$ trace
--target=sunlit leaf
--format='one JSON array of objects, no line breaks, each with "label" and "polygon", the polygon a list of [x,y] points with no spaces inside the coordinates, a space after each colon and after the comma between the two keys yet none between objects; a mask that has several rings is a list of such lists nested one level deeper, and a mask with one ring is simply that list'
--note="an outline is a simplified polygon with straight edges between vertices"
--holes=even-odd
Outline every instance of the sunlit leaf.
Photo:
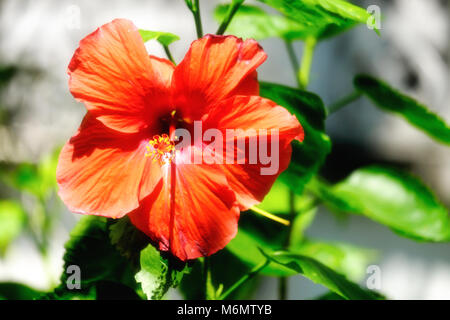
[{"label": "sunlit leaf", "polygon": [[446,144],[450,144],[450,126],[441,118],[436,114],[432,112],[425,106],[411,98],[390,87],[389,85],[373,77],[366,75],[357,75],[354,80],[354,84],[357,90],[358,90],[372,100],[377,106],[383,110],[390,111],[403,117],[411,124],[427,133],[431,137],[438,141]]},{"label": "sunlit leaf", "polygon": [[4,255],[8,247],[11,243],[21,232],[23,228],[26,216],[22,207],[20,203],[10,200],[0,200],[0,256]]},{"label": "sunlit leaf", "polygon": [[[244,38],[252,38],[258,40],[274,37],[280,37],[287,40],[304,39],[308,34],[308,30],[304,25],[300,24],[295,21],[279,15],[272,15],[267,13],[261,8],[254,6],[242,5],[234,16],[227,29],[227,33],[235,35]],[[229,7],[229,5],[218,5],[215,10],[214,15],[217,21],[221,22],[225,17]]]},{"label": "sunlit leaf", "polygon": [[279,251],[273,253],[263,252],[264,255],[271,260],[274,264],[282,266],[302,275],[307,278],[316,283],[324,286],[334,292],[347,299],[356,300],[372,300],[377,299],[377,296],[363,289],[356,284],[350,281],[344,276],[336,272],[313,258],[298,254],[291,253],[286,251]]},{"label": "sunlit leaf", "polygon": [[168,32],[154,31],[144,30],[140,29],[139,32],[144,42],[146,42],[150,40],[156,40],[160,43],[165,46],[167,46],[176,41],[180,39],[177,35]]},{"label": "sunlit leaf", "polygon": [[[257,205],[257,207],[277,215],[284,214],[290,214],[291,207],[290,206],[291,202],[290,197],[290,187],[280,180],[276,180],[274,184],[268,194],[266,195],[261,203]],[[300,195],[295,194],[293,199],[293,203],[294,210],[300,210],[310,204],[311,198],[304,195],[300,196]]]},{"label": "sunlit leaf", "polygon": [[[148,245],[145,249],[141,251],[141,269],[136,275],[136,281],[141,284],[143,292],[144,292],[150,300],[154,295],[154,291],[156,291],[162,280],[163,282],[165,276],[164,272],[167,272],[167,268],[161,260],[159,252],[152,245]],[[164,291],[161,296],[165,294]]]},{"label": "sunlit leaf", "polygon": [[261,96],[272,100],[287,109],[297,117],[305,132],[305,138],[303,142],[299,143],[295,141],[292,144],[293,150],[291,163],[289,167],[280,177],[295,193],[302,194],[304,186],[317,172],[324,161],[331,148],[331,141],[324,131],[324,121],[326,117],[326,111],[320,98],[315,94],[281,85],[262,82],[260,84],[260,92]]},{"label": "sunlit leaf", "polygon": [[344,0],[258,0],[279,11],[285,16],[293,20],[304,27],[308,35],[317,39],[330,37],[347,29],[359,23],[366,23],[371,16],[365,9],[354,5]]},{"label": "sunlit leaf", "polygon": [[435,241],[450,241],[450,220],[447,208],[440,203],[430,190],[418,179],[404,172],[388,168],[373,166],[357,170],[342,182],[332,187],[321,184],[314,187],[323,200],[335,209],[351,213],[360,214],[389,227],[401,235],[418,240]]},{"label": "sunlit leaf", "polygon": [[189,272],[189,267],[180,262],[178,265],[174,265],[175,261],[170,258],[170,260],[161,257],[160,253],[153,245],[149,244],[145,249],[141,251],[140,258],[140,270],[136,275],[136,281],[141,284],[142,289],[146,296],[150,299],[158,300],[162,299],[167,292],[172,287],[176,287],[180,282],[184,273]]}]

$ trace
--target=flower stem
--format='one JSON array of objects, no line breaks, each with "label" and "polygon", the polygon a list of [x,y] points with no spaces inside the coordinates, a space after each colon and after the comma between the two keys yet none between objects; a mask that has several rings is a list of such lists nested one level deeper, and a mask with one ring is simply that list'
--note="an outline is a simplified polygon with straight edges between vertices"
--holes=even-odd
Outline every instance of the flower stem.
[{"label": "flower stem", "polygon": [[278,290],[279,300],[286,300],[287,296],[287,283],[288,278],[286,277],[280,277],[279,280],[278,286]]},{"label": "flower stem", "polygon": [[256,275],[270,263],[270,262],[267,258],[266,260],[252,269],[249,273],[245,275],[235,283],[225,292],[218,298],[221,300],[223,300],[227,298],[232,292],[251,279]]},{"label": "flower stem", "polygon": [[218,29],[216,33],[218,35],[223,35],[235,14],[238,10],[245,0],[233,0],[229,7],[225,17]]},{"label": "flower stem", "polygon": [[309,37],[305,40],[305,44],[300,69],[298,73],[298,77],[299,85],[300,89],[306,89],[308,85],[309,81],[309,76],[313,58],[315,48],[317,41],[318,40],[313,37]]},{"label": "flower stem", "polygon": [[[309,78],[315,47],[318,40],[313,37],[309,37],[305,40],[301,64],[301,66],[299,66],[293,45],[291,41],[285,41],[287,52],[293,68],[299,89],[305,90],[307,87],[309,82]],[[279,299],[284,301],[287,297],[288,281],[287,277],[280,277],[278,290],[279,292]],[[295,205],[295,195],[291,190],[289,193],[289,211],[290,219],[293,220],[296,214]],[[287,240],[284,247],[288,248],[290,244],[291,232],[292,232],[291,227],[289,227]]]},{"label": "flower stem", "polygon": [[362,94],[360,92],[356,91],[354,91],[354,92],[344,97],[336,102],[332,104],[328,107],[328,114],[334,113],[347,105],[361,97]]},{"label": "flower stem", "polygon": [[257,207],[254,206],[249,209],[252,210],[254,212],[267,218],[282,224],[286,226],[288,226],[290,225],[290,221],[277,216],[268,212]]},{"label": "flower stem", "polygon": [[200,12],[199,0],[185,0],[185,2],[188,7],[192,13],[194,18],[196,29],[198,39],[199,38],[203,37],[203,32],[201,19]]},{"label": "flower stem", "polygon": [[174,64],[176,64],[170,51],[168,46],[167,45],[163,45],[164,50],[169,60]]},{"label": "flower stem", "polygon": [[294,71],[294,75],[297,82],[298,86],[300,86],[299,78],[297,75],[297,73],[300,67],[298,61],[292,42],[292,41],[285,40],[285,44],[289,58],[290,61],[293,69]]},{"label": "flower stem", "polygon": [[216,297],[215,293],[215,289],[212,282],[211,267],[210,258],[206,256],[203,261],[203,265],[204,269],[203,272],[204,280],[205,296],[205,300],[214,300]]}]

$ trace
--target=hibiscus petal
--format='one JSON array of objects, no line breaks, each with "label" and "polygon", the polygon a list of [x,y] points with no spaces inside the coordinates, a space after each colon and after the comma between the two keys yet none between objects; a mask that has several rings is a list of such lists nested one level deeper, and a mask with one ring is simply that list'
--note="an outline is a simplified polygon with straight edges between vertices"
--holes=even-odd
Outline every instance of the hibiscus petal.
[{"label": "hibiscus petal", "polygon": [[[195,164],[189,164],[176,156],[175,190],[172,191],[172,181],[170,164],[164,167],[163,179],[151,195],[146,198],[138,209],[129,214],[132,223],[151,238],[163,251],[169,251],[183,261],[213,254],[224,247],[236,234],[239,215],[239,209],[236,202],[234,193],[228,186],[227,180],[217,165]],[[173,212],[173,218],[171,221],[171,193],[174,192],[175,206]]]},{"label": "hibiscus petal", "polygon": [[91,115],[87,114],[78,131],[63,148],[60,154],[56,173],[60,197],[70,210],[77,213],[98,215],[115,218],[121,217],[138,207],[139,201],[151,193],[155,186],[161,178],[160,166],[145,157],[147,139],[143,134],[127,134],[110,129]]},{"label": "hibiscus petal", "polygon": [[[226,152],[227,145],[234,146],[233,151],[234,163],[230,164],[223,158],[223,163],[220,167],[226,175],[230,187],[235,191],[241,210],[245,210],[260,202],[269,191],[276,179],[289,165],[292,151],[290,143],[293,139],[303,140],[303,130],[297,119],[284,108],[269,100],[256,96],[235,96],[221,102],[211,109],[203,124],[205,130],[209,128],[217,128],[222,132],[224,139],[223,151]],[[262,164],[259,152],[256,162],[251,159],[249,143],[252,139],[246,138],[243,148],[238,145],[237,140],[253,136],[258,144],[257,149],[260,153],[261,143],[265,143],[272,163]],[[270,129],[279,130],[276,136],[278,143],[278,154],[269,154],[272,147]],[[246,130],[234,137],[226,137],[226,129],[240,129]],[[243,158],[241,164],[237,164],[237,155]],[[266,169],[273,165],[271,172]],[[260,130],[265,128],[267,134]],[[267,171],[261,171],[264,167]]]},{"label": "hibiscus petal", "polygon": [[202,38],[193,42],[183,61],[176,67],[173,78],[174,97],[176,106],[182,111],[184,119],[198,120],[206,112],[208,107],[218,101],[236,94],[251,95],[259,95],[259,88],[256,76],[256,68],[264,62],[267,56],[255,40],[244,40],[231,36],[223,36],[207,35]]},{"label": "hibiscus petal", "polygon": [[87,109],[109,128],[128,133],[136,132],[150,125],[159,114],[163,114],[169,106],[169,93],[170,84],[167,80],[168,69],[167,65],[149,57],[139,32],[132,22],[124,19],[118,19],[104,25],[80,41],[79,47],[76,51],[68,67],[68,72],[70,76],[69,87],[72,94],[77,100],[85,103]]},{"label": "hibiscus petal", "polygon": [[149,56],[151,61],[152,67],[155,73],[158,73],[158,77],[163,83],[166,88],[170,88],[172,79],[172,76],[175,69],[175,65],[169,60],[155,56],[151,55]]}]

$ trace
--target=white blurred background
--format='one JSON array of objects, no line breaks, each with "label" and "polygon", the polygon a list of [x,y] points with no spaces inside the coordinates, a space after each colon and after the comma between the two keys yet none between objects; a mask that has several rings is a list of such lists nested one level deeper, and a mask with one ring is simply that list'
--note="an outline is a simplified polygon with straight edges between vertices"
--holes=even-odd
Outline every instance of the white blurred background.
[{"label": "white blurred background", "polygon": [[[0,0],[0,63],[21,65],[39,72],[31,78],[27,76],[17,77],[8,87],[2,103],[22,106],[10,129],[0,127],[0,161],[35,161],[43,154],[64,143],[76,130],[85,112],[84,106],[75,102],[68,90],[66,69],[79,40],[99,26],[116,18],[129,18],[141,29],[168,31],[180,36],[181,40],[170,46],[176,62],[181,60],[195,35],[193,19],[182,0],[130,0],[126,1],[50,0]],[[320,43],[317,47],[312,68],[309,90],[318,93],[328,105],[351,92],[353,75],[360,72],[369,72],[384,79],[396,87],[416,98],[450,122],[450,81],[449,77],[450,43],[450,1],[426,0],[370,0],[355,2],[366,8],[373,3],[380,6],[384,18],[380,37],[362,25],[336,38]],[[316,238],[341,241],[376,249],[383,253],[377,263],[381,267],[382,292],[392,299],[450,299],[450,245],[418,243],[396,236],[388,229],[361,217],[352,216],[348,221],[340,222],[328,213],[321,211],[307,234]],[[450,149],[438,144],[397,117],[380,112],[362,98],[328,119],[327,130],[337,146],[350,144],[363,152],[369,152],[382,160],[405,164],[435,190],[447,207],[450,203]],[[49,286],[48,277],[40,258],[29,241],[24,238],[16,242],[0,262],[0,281],[19,281],[44,290]],[[259,70],[259,79],[295,86],[295,81],[284,45],[278,38],[260,41],[269,57]],[[51,242],[51,276],[56,282],[62,267],[63,244],[77,218],[67,211]],[[310,298],[327,291],[300,277],[292,277],[289,289],[289,299]],[[224,1],[200,0],[204,32],[214,33],[218,26],[212,15],[215,6]],[[277,299],[277,286],[275,279],[266,278],[256,298]],[[148,42],[149,53],[165,57],[163,50],[157,43]],[[347,155],[349,161],[362,155],[353,153]],[[302,46],[299,42],[295,47],[300,58]],[[257,1],[245,1],[251,5]]]}]

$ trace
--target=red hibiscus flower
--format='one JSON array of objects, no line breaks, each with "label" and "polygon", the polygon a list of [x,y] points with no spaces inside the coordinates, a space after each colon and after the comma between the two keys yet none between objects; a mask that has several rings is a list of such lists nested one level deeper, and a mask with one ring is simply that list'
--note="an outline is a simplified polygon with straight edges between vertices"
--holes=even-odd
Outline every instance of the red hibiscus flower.
[{"label": "red hibiscus flower", "polygon": [[[86,106],[87,113],[78,131],[64,147],[60,155],[57,171],[59,195],[72,212],[118,218],[128,215],[134,225],[148,235],[162,250],[169,251],[183,261],[210,255],[221,249],[235,236],[240,212],[260,202],[270,189],[277,176],[289,165],[291,154],[290,142],[294,139],[303,140],[303,130],[297,119],[285,109],[266,99],[259,97],[259,89],[255,70],[266,58],[266,54],[254,40],[243,41],[233,36],[220,36],[208,35],[194,42],[182,62],[177,67],[167,60],[148,55],[137,28],[128,20],[118,19],[101,27],[81,41],[68,67],[70,91],[75,98]],[[274,175],[261,175],[262,164],[238,163],[201,163],[191,164],[185,154],[202,151],[204,144],[193,143],[180,151],[174,151],[174,129],[181,128],[192,131],[194,121],[200,121],[204,129],[215,128],[223,132],[227,129],[277,129],[279,141],[279,167]]]}]

